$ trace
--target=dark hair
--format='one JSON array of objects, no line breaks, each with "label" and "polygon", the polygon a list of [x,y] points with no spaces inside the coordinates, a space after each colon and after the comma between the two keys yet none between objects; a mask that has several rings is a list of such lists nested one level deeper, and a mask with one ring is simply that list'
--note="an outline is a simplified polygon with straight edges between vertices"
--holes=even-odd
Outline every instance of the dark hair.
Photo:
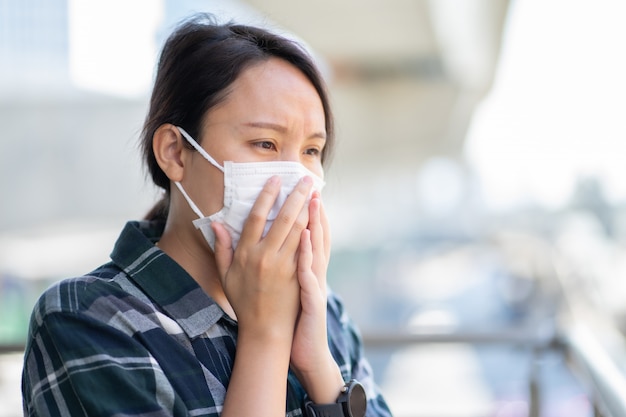
[{"label": "dark hair", "polygon": [[334,142],[333,118],[324,81],[310,55],[299,44],[260,28],[231,23],[218,25],[210,15],[199,14],[184,22],[173,32],[164,44],[159,61],[148,113],[142,130],[141,145],[145,164],[154,183],[166,191],[165,197],[147,214],[146,219],[163,219],[167,217],[169,202],[169,180],[156,161],[152,145],[153,137],[159,126],[168,123],[183,127],[192,136],[198,138],[203,118],[207,112],[227,96],[229,87],[246,68],[273,57],[282,59],[292,64],[310,80],[320,97],[325,115],[326,143],[322,156],[322,162],[328,161]]}]

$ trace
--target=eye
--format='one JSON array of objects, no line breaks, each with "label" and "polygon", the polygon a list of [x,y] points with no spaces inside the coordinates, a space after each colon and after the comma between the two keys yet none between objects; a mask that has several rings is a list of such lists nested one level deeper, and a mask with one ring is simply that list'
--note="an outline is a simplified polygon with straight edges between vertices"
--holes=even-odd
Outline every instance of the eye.
[{"label": "eye", "polygon": [[275,150],[276,148],[275,144],[273,142],[269,141],[258,141],[260,142],[255,142],[254,145],[255,146],[265,150]]},{"label": "eye", "polygon": [[311,156],[319,157],[321,154],[321,150],[317,148],[309,148],[305,150],[305,154]]}]

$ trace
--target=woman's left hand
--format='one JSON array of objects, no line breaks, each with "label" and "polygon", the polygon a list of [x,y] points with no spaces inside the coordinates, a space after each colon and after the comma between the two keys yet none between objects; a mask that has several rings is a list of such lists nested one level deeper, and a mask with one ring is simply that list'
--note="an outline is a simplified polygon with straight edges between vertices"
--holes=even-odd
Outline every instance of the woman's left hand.
[{"label": "woman's left hand", "polygon": [[310,398],[316,403],[330,403],[335,401],[344,382],[338,367],[330,352],[327,337],[326,309],[327,305],[326,274],[330,252],[330,232],[327,218],[318,192],[315,192],[309,206],[309,227],[302,232],[298,257],[298,279],[300,286],[300,296],[301,310],[297,322],[291,352],[291,366],[302,383]]}]

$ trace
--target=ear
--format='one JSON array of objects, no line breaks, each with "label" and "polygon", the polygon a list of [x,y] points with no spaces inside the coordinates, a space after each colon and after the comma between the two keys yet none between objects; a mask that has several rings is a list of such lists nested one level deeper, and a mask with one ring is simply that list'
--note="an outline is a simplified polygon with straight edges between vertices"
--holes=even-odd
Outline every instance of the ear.
[{"label": "ear", "polygon": [[181,181],[183,177],[183,172],[186,150],[184,143],[184,139],[176,127],[171,124],[162,124],[155,132],[152,145],[156,161],[162,170],[171,181]]}]

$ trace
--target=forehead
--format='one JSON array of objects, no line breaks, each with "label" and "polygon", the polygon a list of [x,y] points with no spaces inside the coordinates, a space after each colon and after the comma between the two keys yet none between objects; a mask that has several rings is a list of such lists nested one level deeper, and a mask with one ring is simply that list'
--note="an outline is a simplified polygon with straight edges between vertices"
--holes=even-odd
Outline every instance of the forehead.
[{"label": "forehead", "polygon": [[305,88],[313,90],[317,94],[312,82],[298,67],[282,59],[273,57],[255,63],[245,68],[239,75],[233,84],[233,87],[242,86],[249,84],[257,85],[261,81],[275,86],[280,85],[293,87],[299,89]]},{"label": "forehead", "polygon": [[236,80],[230,86],[223,100],[206,114],[208,121],[217,122],[224,119],[265,117],[282,118],[300,118],[309,123],[318,124],[317,129],[325,127],[325,113],[320,96],[312,83],[305,74],[293,65],[281,59],[271,58],[255,64],[243,70]]}]

